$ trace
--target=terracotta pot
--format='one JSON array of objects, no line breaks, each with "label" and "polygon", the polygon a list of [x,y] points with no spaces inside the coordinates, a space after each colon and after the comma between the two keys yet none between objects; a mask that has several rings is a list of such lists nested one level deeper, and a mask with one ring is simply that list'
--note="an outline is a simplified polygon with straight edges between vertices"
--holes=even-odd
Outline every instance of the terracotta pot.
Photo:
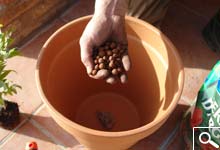
[{"label": "terracotta pot", "polygon": [[[181,61],[176,49],[166,36],[154,27],[146,22],[130,17],[126,17],[126,26],[128,37],[129,52],[132,63],[132,68],[128,75],[128,83],[123,85],[122,84],[110,85],[101,80],[96,80],[89,78],[83,65],[80,60],[80,54],[79,39],[86,25],[92,16],[87,16],[71,22],[65,25],[53,34],[44,45],[40,54],[36,70],[36,80],[40,94],[44,102],[47,106],[51,115],[58,124],[71,134],[82,144],[91,150],[126,150],[137,142],[153,133],[161,127],[176,107],[183,88],[184,78],[184,73]],[[96,115],[96,111],[109,112],[113,116],[114,124],[112,131],[103,131],[102,127],[99,122]]]}]

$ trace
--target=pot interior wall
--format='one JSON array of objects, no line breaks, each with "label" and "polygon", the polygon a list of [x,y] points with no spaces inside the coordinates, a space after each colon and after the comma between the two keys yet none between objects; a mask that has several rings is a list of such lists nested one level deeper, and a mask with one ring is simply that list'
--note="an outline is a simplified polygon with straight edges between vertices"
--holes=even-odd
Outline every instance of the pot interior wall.
[{"label": "pot interior wall", "polygon": [[[48,43],[40,64],[40,79],[43,91],[51,105],[58,111],[70,120],[87,127],[99,130],[103,130],[103,129],[98,120],[96,114],[97,111],[110,112],[114,120],[114,128],[110,131],[122,131],[136,128],[148,124],[159,117],[166,112],[178,87],[175,81],[178,76],[178,72],[175,72],[170,66],[168,69],[170,54],[166,52],[167,45],[155,33],[149,30],[141,30],[141,26],[139,27],[133,28],[134,24],[127,22],[127,27],[129,51],[132,63],[132,68],[128,73],[128,83],[123,85],[121,84],[110,85],[101,80],[96,80],[89,78],[83,65],[80,60],[80,54],[79,39],[88,20],[77,24],[73,27],[69,26],[60,32]],[[147,35],[155,37],[153,42]]]}]

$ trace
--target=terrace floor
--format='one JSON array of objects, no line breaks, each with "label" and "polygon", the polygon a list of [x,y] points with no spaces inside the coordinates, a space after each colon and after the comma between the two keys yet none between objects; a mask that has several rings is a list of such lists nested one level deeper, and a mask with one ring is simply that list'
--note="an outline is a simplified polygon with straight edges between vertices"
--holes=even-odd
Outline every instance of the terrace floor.
[{"label": "terrace floor", "polygon": [[[183,114],[195,98],[202,83],[212,67],[220,57],[219,53],[216,53],[209,49],[206,44],[201,35],[201,32],[204,27],[220,7],[220,1],[216,0],[174,0],[171,4],[162,25],[162,30],[171,40],[177,48],[183,61],[185,73],[185,83],[183,92],[179,104],[176,109],[165,124],[155,133],[136,144],[131,150],[151,150],[158,149],[179,150],[184,149],[184,145],[182,137],[179,131],[180,124]],[[16,96],[10,98],[18,103],[21,111],[21,123],[11,131],[0,128],[0,150],[23,150],[26,142],[33,141],[37,141],[40,150],[64,150],[70,148],[73,150],[79,150],[83,148],[80,145],[74,138],[55,123],[48,113],[38,94],[35,82],[34,70],[39,52],[42,46],[49,36],[60,27],[70,21],[79,17],[93,13],[94,1],[88,0],[81,0],[74,4],[53,21],[40,29],[38,33],[23,45],[20,48],[22,52],[22,56],[15,57],[9,60],[9,68],[14,69],[19,73],[10,75],[10,77],[23,87]]]}]

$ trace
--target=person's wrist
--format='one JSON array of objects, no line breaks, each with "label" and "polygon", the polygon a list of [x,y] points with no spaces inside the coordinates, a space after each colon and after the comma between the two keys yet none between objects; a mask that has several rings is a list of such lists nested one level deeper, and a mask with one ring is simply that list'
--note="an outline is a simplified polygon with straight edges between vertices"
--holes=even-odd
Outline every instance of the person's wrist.
[{"label": "person's wrist", "polygon": [[125,16],[112,15],[114,16],[112,16],[113,24],[112,28],[113,30],[113,35],[112,35],[117,41],[118,42],[122,44],[127,44],[127,40],[125,28]]},{"label": "person's wrist", "polygon": [[113,1],[111,0],[96,0],[95,6],[95,10],[94,15],[98,16],[102,16],[109,17],[112,15],[113,3]]},{"label": "person's wrist", "polygon": [[113,22],[111,15],[109,15],[102,13],[94,13],[93,17],[92,18],[95,22],[99,22],[99,24],[105,23],[109,22],[108,23],[112,24]]},{"label": "person's wrist", "polygon": [[128,4],[128,0],[96,0],[95,6],[95,10],[94,14],[97,15],[103,15],[107,17],[111,17],[112,15],[121,16],[125,16],[126,12],[127,12]]},{"label": "person's wrist", "polygon": [[128,0],[113,0],[114,2],[112,9],[112,15],[119,16],[120,16],[124,17],[126,14],[128,7]]},{"label": "person's wrist", "polygon": [[113,15],[110,17],[114,20],[112,21],[116,23],[120,23],[124,22],[125,18],[125,15]]},{"label": "person's wrist", "polygon": [[100,18],[108,20],[112,18],[111,15],[112,14],[106,13],[104,10],[100,10],[98,11],[93,14],[93,18],[97,18],[95,19],[99,18],[100,20]]}]

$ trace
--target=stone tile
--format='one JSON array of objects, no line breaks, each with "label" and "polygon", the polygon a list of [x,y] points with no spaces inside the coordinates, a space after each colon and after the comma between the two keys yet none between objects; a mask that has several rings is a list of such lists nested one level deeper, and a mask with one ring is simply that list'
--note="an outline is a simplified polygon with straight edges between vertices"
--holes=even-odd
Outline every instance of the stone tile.
[{"label": "stone tile", "polygon": [[68,133],[57,124],[50,115],[47,110],[46,107],[43,107],[41,111],[38,113],[34,115],[32,119],[39,123],[42,126],[48,131],[52,134],[52,136],[58,140],[60,144],[61,144],[66,147],[71,148],[77,147],[79,144],[75,139],[73,136]]},{"label": "stone tile", "polygon": [[187,98],[183,96],[181,96],[178,103],[179,105],[190,106],[192,105],[193,101],[188,99],[189,98]]},{"label": "stone tile", "polygon": [[64,13],[61,18],[65,21],[68,22],[73,20],[74,19],[84,16],[93,14],[94,10],[95,0],[80,0],[74,4],[71,8]]},{"label": "stone tile", "polygon": [[210,70],[199,69],[197,68],[186,68],[184,69],[185,73],[185,80],[184,87],[182,95],[183,96],[187,98],[188,98],[189,101],[194,101],[197,96],[198,92],[204,81],[206,77],[210,71]]},{"label": "stone tile", "polygon": [[45,29],[41,31],[39,35],[36,37],[32,39],[26,44],[22,47],[21,48],[21,56],[18,56],[8,60],[8,64],[7,68],[16,70],[17,73],[12,73],[9,75],[9,79],[22,86],[22,90],[18,90],[18,94],[13,96],[10,96],[9,99],[18,102],[18,103],[20,107],[23,112],[31,114],[33,111],[37,109],[42,102],[38,93],[35,81],[35,67],[37,60],[38,54],[43,44],[52,33],[63,24],[63,22],[59,20],[57,20]]},{"label": "stone tile", "polygon": [[178,132],[175,138],[171,144],[167,147],[167,150],[185,150],[186,149],[185,146],[184,140],[182,135],[181,134],[179,130],[179,134]]},{"label": "stone tile", "polygon": [[[150,136],[142,140],[130,149],[135,150],[145,150],[146,148],[150,150],[160,149],[167,148],[169,143],[173,141],[172,140],[176,137],[171,136],[172,131],[174,134],[174,135],[179,132],[178,126],[180,123],[182,119],[184,112],[189,108],[186,106],[182,105],[178,105],[174,112],[171,114],[169,118],[166,122],[160,129]],[[169,136],[171,137],[171,141],[167,140]],[[176,127],[176,131],[175,129]]]},{"label": "stone tile", "polygon": [[28,41],[20,48],[22,52],[22,56],[27,57],[33,58],[37,58],[39,53],[41,49],[41,48],[48,38],[58,29],[66,23],[59,19],[56,19],[50,24],[46,26],[42,29],[39,31],[38,31],[39,33],[36,32],[36,36],[32,38]]},{"label": "stone tile", "polygon": [[182,59],[185,69],[185,84],[183,92],[183,96],[193,101],[195,97],[205,78],[212,67],[217,61],[220,57],[219,53],[216,53],[209,49],[204,40],[202,36],[201,32],[207,22],[204,18],[198,16],[193,14],[180,5],[176,2],[173,2],[171,5],[163,22],[162,30],[170,39],[177,48],[180,55]]},{"label": "stone tile", "polygon": [[4,139],[5,141],[6,136],[11,135],[9,134],[13,134],[14,131],[18,129],[16,128],[18,128],[27,121],[28,117],[28,115],[26,114],[21,113],[20,115],[20,119],[18,123],[16,124],[15,125],[13,128],[9,129],[5,129],[1,127],[0,130],[0,144]]},{"label": "stone tile", "polygon": [[23,126],[18,130],[16,131],[15,135],[14,135],[6,142],[1,145],[0,144],[0,149],[5,150],[12,150],[14,149],[21,150],[25,149],[25,146],[27,142],[29,142],[33,141],[37,142],[39,150],[41,149],[50,150],[60,150],[61,148],[54,143],[46,136],[36,128],[29,122]]},{"label": "stone tile", "polygon": [[210,19],[217,11],[219,8],[220,10],[220,1],[218,0],[176,0],[187,7],[198,14],[199,15],[200,15],[206,18],[206,19]]}]

